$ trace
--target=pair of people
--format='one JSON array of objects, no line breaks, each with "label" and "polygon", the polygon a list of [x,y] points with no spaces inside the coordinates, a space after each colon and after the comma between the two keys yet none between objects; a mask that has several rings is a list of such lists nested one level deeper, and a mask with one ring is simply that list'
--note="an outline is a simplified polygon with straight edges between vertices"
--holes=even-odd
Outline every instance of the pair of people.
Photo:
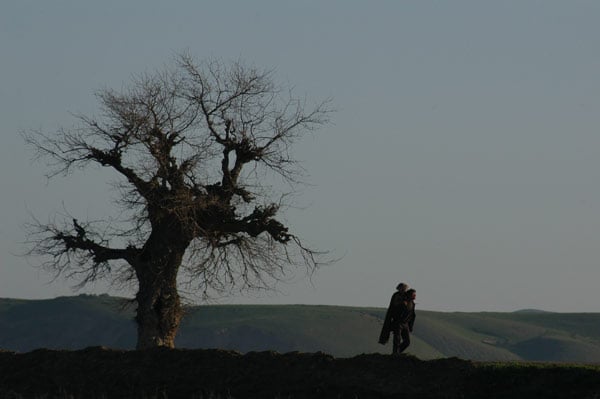
[{"label": "pair of people", "polygon": [[393,334],[393,342],[392,355],[398,355],[404,351],[410,344],[410,333],[412,332],[414,323],[416,317],[415,308],[416,291],[404,283],[400,283],[397,287],[397,291],[392,296],[389,307],[388,307],[379,339],[379,343],[384,344],[388,342],[390,334]]}]

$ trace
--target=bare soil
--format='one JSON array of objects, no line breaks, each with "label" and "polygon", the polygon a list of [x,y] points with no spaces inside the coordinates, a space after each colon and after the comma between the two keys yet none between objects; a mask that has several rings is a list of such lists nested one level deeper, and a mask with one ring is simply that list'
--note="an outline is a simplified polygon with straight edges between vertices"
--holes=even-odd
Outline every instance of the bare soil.
[{"label": "bare soil", "polygon": [[398,357],[376,354],[362,355],[351,358],[336,358],[323,353],[301,353],[251,352],[243,355],[234,351],[212,350],[180,350],[158,349],[142,351],[125,351],[95,347],[77,351],[58,351],[41,349],[22,354],[0,350],[0,398],[26,399],[55,398],[87,399],[102,398],[259,398],[263,399],[288,398],[502,398],[538,397],[551,398],[567,397],[600,398],[600,367],[590,367],[566,365],[483,364],[453,358],[423,361],[409,355]]}]

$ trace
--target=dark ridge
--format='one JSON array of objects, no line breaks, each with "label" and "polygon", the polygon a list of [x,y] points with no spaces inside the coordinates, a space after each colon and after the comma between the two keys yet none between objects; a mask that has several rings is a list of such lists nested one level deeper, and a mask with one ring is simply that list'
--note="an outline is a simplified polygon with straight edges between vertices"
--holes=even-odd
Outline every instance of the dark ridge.
[{"label": "dark ridge", "polygon": [[76,351],[55,351],[42,349],[26,353],[0,352],[0,399],[59,398],[84,399],[107,398],[221,398],[268,399],[283,398],[304,399],[335,398],[450,398],[592,397],[600,391],[600,367],[577,367],[561,365],[495,364],[483,364],[452,358],[424,361],[412,356],[393,357],[388,355],[370,354],[340,359],[321,352],[313,353],[294,352],[281,354],[273,351],[251,352],[244,355],[234,351],[214,350],[178,350],[160,349],[141,351],[125,351],[94,347]]},{"label": "dark ridge", "polygon": [[553,312],[537,309],[521,309],[513,312],[514,313],[535,314],[540,314],[555,313]]}]

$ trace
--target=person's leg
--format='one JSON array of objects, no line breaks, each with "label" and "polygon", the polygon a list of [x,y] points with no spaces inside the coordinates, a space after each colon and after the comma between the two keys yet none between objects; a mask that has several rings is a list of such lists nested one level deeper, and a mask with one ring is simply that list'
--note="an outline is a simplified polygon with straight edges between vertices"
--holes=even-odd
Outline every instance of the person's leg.
[{"label": "person's leg", "polygon": [[402,342],[398,348],[398,353],[402,353],[410,344],[410,334],[408,329],[407,328],[403,328],[399,331],[402,339]]},{"label": "person's leg", "polygon": [[393,344],[392,355],[395,355],[400,353],[399,350],[401,338],[400,335],[400,331],[398,330],[394,330],[392,331],[393,335]]}]

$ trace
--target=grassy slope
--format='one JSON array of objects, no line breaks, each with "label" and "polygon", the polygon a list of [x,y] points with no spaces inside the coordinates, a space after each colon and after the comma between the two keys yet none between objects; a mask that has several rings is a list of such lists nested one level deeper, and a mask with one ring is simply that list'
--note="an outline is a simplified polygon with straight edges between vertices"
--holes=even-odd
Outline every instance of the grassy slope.
[{"label": "grassy slope", "polygon": [[520,358],[531,360],[577,361],[596,362],[600,361],[600,314],[522,313],[434,313],[436,319],[445,321],[464,331],[479,334],[479,342],[484,342],[493,347],[509,351]]},{"label": "grassy slope", "polygon": [[[348,357],[363,353],[389,353],[392,343],[383,346],[376,343],[385,309],[303,305],[257,306],[218,305],[190,308],[183,323],[177,341],[178,347],[234,349],[243,352],[267,350],[313,352],[322,351],[340,357]],[[450,313],[418,311],[413,342],[408,351],[424,359],[454,356],[476,360],[530,360],[592,362],[600,362],[600,314],[518,313]],[[80,296],[38,301],[0,299],[0,348],[27,351],[38,347],[74,349],[97,345],[119,348],[132,348],[135,340],[135,329],[132,321],[133,307],[125,307],[122,299],[103,296]]]},{"label": "grassy slope", "polygon": [[[293,351],[321,351],[340,356],[350,356],[362,353],[387,352],[391,349],[377,344],[381,324],[382,310],[376,311],[367,309],[346,307],[293,305],[273,306],[231,306],[209,306],[189,315],[182,326],[182,331],[177,341],[178,345],[185,347],[216,347],[241,351],[261,350],[270,349],[282,352]],[[441,357],[441,353],[416,336],[412,348],[415,352],[426,358]]]},{"label": "grassy slope", "polygon": [[73,349],[96,345],[103,345],[119,348],[131,348],[135,342],[135,327],[132,320],[133,314],[129,311],[123,311],[123,300],[106,296],[87,296],[83,295],[75,297],[61,297],[49,300],[26,300],[0,299],[0,347],[21,351],[26,351],[41,347],[53,349]]}]

